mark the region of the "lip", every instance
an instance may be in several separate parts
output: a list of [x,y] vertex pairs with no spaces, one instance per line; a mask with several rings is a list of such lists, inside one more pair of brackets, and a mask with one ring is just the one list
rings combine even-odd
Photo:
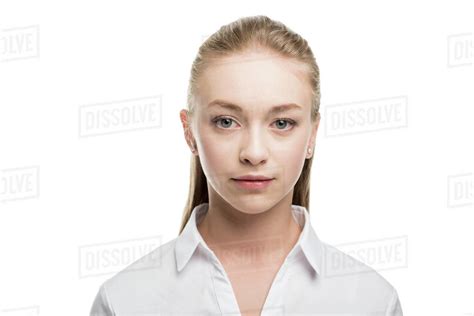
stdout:
[[272,177],[268,177],[261,175],[253,175],[249,174],[247,175],[242,176],[238,177],[232,179],[236,180],[251,181],[261,181],[270,180],[274,179]]
[[265,179],[255,180],[248,180],[232,179],[236,185],[240,188],[245,189],[255,190],[259,190],[267,188],[273,181],[275,179],[269,178]]

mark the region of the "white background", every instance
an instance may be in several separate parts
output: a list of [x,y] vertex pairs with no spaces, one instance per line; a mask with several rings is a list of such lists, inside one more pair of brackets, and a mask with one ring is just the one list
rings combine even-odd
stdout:
[[[3,1],[0,5],[0,27],[5,44],[9,29],[35,25],[40,35],[33,42],[37,57],[0,61],[0,166],[3,189],[0,204],[0,308],[4,314],[13,315],[8,309],[24,308],[24,314],[33,315],[29,307],[39,308],[39,315],[87,315],[100,284],[114,274],[84,276],[83,272],[94,274],[80,256],[80,251],[94,244],[103,252],[110,243],[122,250],[132,241],[137,252],[152,243],[139,238],[158,236],[163,244],[176,237],[188,191],[190,151],[185,142],[178,111],[186,106],[186,92],[191,64],[202,41],[221,26],[244,16],[262,14],[281,21],[309,41],[321,70],[322,118],[313,165],[311,191],[311,220],[319,237],[326,243],[337,245],[405,236],[408,246],[402,254],[405,264],[392,266],[379,261],[380,272],[397,289],[405,315],[474,315],[473,197],[474,147],[473,47],[474,13],[472,1],[417,2],[411,1],[300,1],[135,1]],[[161,95],[161,127],[84,137],[78,135],[80,106],[146,97]],[[329,137],[324,132],[330,123],[324,115],[325,108],[335,104],[360,102],[401,96],[406,98],[407,120],[402,127]],[[37,178],[30,199],[13,200],[3,193],[21,182],[21,171],[12,178],[7,170],[34,166]],[[467,192],[463,206],[451,207],[449,195]],[[451,40],[460,34],[468,34],[450,48],[462,50],[449,53]],[[449,176],[466,175],[462,181],[450,184]],[[453,66],[459,56],[466,65]]]

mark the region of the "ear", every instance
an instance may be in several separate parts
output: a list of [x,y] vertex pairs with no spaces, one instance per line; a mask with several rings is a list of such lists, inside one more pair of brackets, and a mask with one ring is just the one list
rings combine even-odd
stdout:
[[197,152],[197,148],[195,140],[192,134],[191,123],[190,118],[189,120],[188,110],[184,109],[183,108],[180,112],[180,118],[182,125],[185,139],[193,154]]
[[313,156],[315,149],[315,145],[317,133],[319,127],[320,119],[321,116],[319,112],[318,113],[316,120],[313,122],[312,123],[311,133],[309,143],[307,149],[308,150],[308,148],[311,148],[311,154],[310,152],[309,154],[307,150],[307,155],[306,158],[309,159]]

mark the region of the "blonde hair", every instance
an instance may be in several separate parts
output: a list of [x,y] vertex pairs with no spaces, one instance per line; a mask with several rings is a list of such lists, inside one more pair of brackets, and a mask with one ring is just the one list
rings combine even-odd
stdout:
[[[220,58],[243,52],[253,47],[262,47],[276,53],[280,56],[299,61],[308,66],[309,81],[312,93],[311,121],[315,122],[319,116],[320,96],[319,69],[311,49],[306,40],[280,22],[273,20],[266,16],[260,15],[256,16],[244,17],[222,27],[208,38],[200,47],[192,66],[188,89],[187,102],[190,117],[194,112],[197,85],[197,81],[205,66]],[[188,199],[185,206],[179,233],[180,234],[186,225],[195,206],[209,201],[208,197],[207,180],[200,163],[199,156],[193,155],[191,159],[190,179]],[[292,203],[306,207],[309,212],[310,174],[313,157],[306,159],[300,176],[294,188]]]

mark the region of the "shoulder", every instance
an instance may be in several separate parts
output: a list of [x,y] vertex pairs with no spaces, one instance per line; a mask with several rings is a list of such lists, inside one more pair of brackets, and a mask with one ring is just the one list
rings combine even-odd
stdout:
[[175,238],[157,247],[147,254],[136,260],[103,282],[100,287],[98,298],[106,300],[103,304],[113,307],[117,310],[129,310],[131,304],[138,306],[141,304],[147,304],[155,299],[154,295],[160,295],[159,291],[166,289],[168,285],[173,283],[176,270],[176,262],[174,252],[174,248],[177,238]]
[[400,309],[398,295],[396,290],[390,282],[378,272],[367,264],[329,244],[322,242],[322,248],[323,250],[321,276],[325,283],[331,288],[339,292],[340,297],[347,302],[353,302],[359,306],[371,306],[377,311],[385,311]]
[[174,261],[174,248],[177,238],[175,238],[157,247],[147,254],[141,257],[130,264],[105,281],[106,286],[111,289],[118,285],[122,286],[130,281],[137,283],[141,278],[146,278],[162,271],[174,268],[172,265]]

